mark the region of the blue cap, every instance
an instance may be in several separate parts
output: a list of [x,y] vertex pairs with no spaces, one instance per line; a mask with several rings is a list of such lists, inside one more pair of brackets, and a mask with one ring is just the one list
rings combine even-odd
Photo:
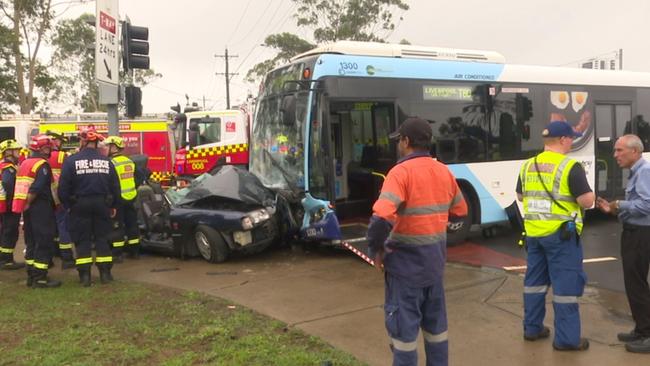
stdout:
[[577,138],[582,136],[583,134],[574,130],[572,126],[568,123],[564,121],[554,121],[549,123],[546,127],[542,132],[542,137],[570,137]]

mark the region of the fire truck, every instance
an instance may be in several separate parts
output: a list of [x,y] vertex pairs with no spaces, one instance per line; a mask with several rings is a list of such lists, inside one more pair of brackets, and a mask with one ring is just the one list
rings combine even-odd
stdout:
[[174,159],[174,175],[180,178],[191,178],[207,172],[220,165],[235,165],[247,168],[248,162],[249,116],[244,109],[238,109],[211,111],[192,111],[186,108],[184,113],[179,113],[174,117],[174,121],[170,126],[176,148]]
[[[124,155],[146,155],[148,159],[147,166],[152,173],[151,179],[157,181],[166,181],[170,179],[172,174],[172,157],[174,153],[174,146],[169,132],[167,115],[146,115],[137,119],[120,119],[119,124],[119,133],[125,143]],[[40,121],[39,126],[39,133],[55,132],[68,136],[68,141],[62,148],[67,149],[73,149],[79,146],[77,134],[80,129],[89,125],[94,125],[98,132],[108,136],[108,125],[106,113],[85,113],[87,114],[50,116]]]

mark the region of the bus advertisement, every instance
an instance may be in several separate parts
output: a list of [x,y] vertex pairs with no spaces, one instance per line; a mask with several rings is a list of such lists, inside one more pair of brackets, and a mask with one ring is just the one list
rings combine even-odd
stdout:
[[288,192],[301,239],[337,245],[364,244],[368,220],[382,184],[382,178],[398,159],[396,145],[386,137],[407,117],[419,117],[429,121],[434,132],[431,155],[447,165],[456,177],[470,208],[461,228],[449,233],[448,242],[463,241],[472,226],[486,229],[508,221],[506,208],[516,203],[515,187],[519,170],[524,160],[540,152],[543,147],[542,130],[552,120],[566,120],[584,136],[575,140],[570,156],[581,162],[597,195],[608,198],[623,197],[628,174],[619,168],[613,158],[613,146],[616,138],[628,133],[638,134],[650,152],[650,124],[644,120],[650,115],[650,74],[629,72],[514,65],[506,64],[504,57],[495,52],[432,48],[428,47],[343,41],[309,51],[267,74],[260,88],[251,139],[250,169],[264,185],[280,193]]

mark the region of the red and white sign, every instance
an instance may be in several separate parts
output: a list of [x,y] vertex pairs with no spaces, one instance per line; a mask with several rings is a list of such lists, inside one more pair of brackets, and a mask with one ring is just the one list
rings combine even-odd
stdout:
[[236,122],[232,121],[227,121],[226,124],[226,131],[227,133],[231,133],[236,132]]
[[96,21],[95,74],[96,80],[110,84],[117,85],[119,81],[119,39],[117,33],[117,19],[119,19],[118,4],[118,0],[96,0]]

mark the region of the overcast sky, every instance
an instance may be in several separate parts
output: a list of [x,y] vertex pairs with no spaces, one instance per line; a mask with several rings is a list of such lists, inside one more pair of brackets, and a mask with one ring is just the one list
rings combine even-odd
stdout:
[[[396,42],[404,38],[417,45],[492,50],[504,55],[507,63],[576,66],[581,60],[623,49],[623,66],[625,70],[650,71],[650,50],[648,46],[650,0],[546,0],[542,1],[510,0],[409,0],[410,10],[395,14],[397,29],[387,36],[389,41]],[[296,5],[290,0],[122,0],[119,5],[121,17],[128,15],[132,24],[149,27],[151,67],[164,76],[143,90],[143,106],[145,112],[167,112],[177,101],[184,105],[186,93],[194,101],[201,103],[204,96],[206,108],[226,108],[224,77],[214,74],[225,70],[224,59],[213,57],[228,48],[230,54],[239,56],[231,60],[230,70],[240,74],[233,77],[231,85],[231,105],[244,99],[249,91],[255,95],[258,87],[244,82],[243,78],[251,66],[270,57],[274,54],[260,45],[268,34],[286,31],[309,37],[311,32],[296,27],[293,15]],[[75,17],[85,11],[94,13],[94,3],[75,6],[66,11],[63,17]]]

